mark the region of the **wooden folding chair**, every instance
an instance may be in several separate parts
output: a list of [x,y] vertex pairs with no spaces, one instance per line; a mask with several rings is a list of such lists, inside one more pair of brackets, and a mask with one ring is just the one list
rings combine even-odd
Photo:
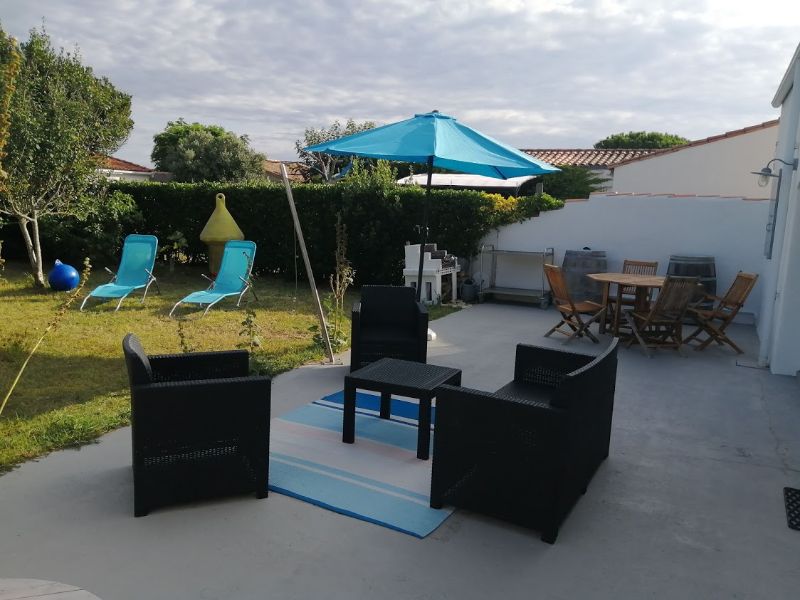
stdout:
[[[658,261],[644,261],[624,259],[622,273],[649,276],[656,276],[658,265]],[[635,286],[624,286],[622,290],[622,297],[621,304],[634,306],[636,290]],[[649,294],[652,295],[652,287]]]
[[[656,276],[658,265],[658,261],[645,261],[625,259],[623,263],[622,273],[649,276]],[[636,288],[633,286],[623,286],[621,290],[620,299],[621,306],[634,306],[636,297]],[[608,311],[607,320],[612,322],[614,313],[616,309],[616,296],[610,296],[608,302]],[[648,291],[648,304],[652,298],[653,288]]]
[[[561,268],[555,265],[545,264],[544,269],[552,292],[554,305],[560,313],[562,318],[560,322],[550,329],[544,336],[548,337],[555,331],[567,336],[566,343],[577,337],[583,337],[584,335],[596,343],[600,341],[590,332],[589,327],[592,323],[600,320],[604,314],[606,307],[593,301],[584,301],[576,303],[572,300]],[[580,315],[590,315],[589,321],[584,321]],[[562,329],[564,324],[570,329]]]
[[640,343],[646,355],[652,358],[651,348],[664,347],[670,347],[678,350],[683,343],[682,332],[683,320],[690,303],[697,292],[699,281],[697,277],[684,277],[668,276],[655,301],[648,312],[640,312],[635,309],[624,313],[627,321],[632,330],[634,336],[628,340],[628,347],[636,340]]
[[[710,300],[718,302],[712,309],[689,308],[689,314],[698,322],[698,327],[690,336],[686,338],[685,343],[699,342],[695,350],[702,350],[715,341],[720,345],[727,344],[741,355],[744,351],[726,335],[725,331],[729,324],[733,321],[757,282],[758,275],[739,271],[737,275],[724,297],[705,295],[704,300]],[[704,340],[697,337],[704,333],[708,336]]]

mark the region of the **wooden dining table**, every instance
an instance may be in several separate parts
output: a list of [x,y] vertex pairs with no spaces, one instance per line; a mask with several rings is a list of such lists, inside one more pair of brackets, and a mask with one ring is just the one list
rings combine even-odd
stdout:
[[[662,288],[665,278],[661,276],[641,275],[636,274],[607,272],[587,274],[588,278],[603,284],[603,306],[608,306],[609,290],[611,283],[617,286],[611,330],[614,336],[618,336],[619,332],[623,291],[625,287],[635,287],[634,310],[648,310],[649,290]],[[606,331],[606,318],[604,313],[599,325],[601,334]]]

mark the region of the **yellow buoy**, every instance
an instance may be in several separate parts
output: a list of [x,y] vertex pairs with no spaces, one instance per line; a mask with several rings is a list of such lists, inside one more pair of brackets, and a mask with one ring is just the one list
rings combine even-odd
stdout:
[[217,276],[224,248],[226,242],[232,240],[244,240],[244,234],[235,221],[226,207],[224,194],[218,193],[216,197],[216,207],[200,234],[200,240],[207,244],[209,251],[209,267],[212,276]]

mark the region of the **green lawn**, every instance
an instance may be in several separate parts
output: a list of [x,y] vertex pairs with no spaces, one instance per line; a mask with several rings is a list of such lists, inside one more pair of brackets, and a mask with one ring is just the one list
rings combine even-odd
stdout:
[[[57,449],[86,443],[111,430],[128,424],[130,413],[127,377],[121,352],[121,340],[128,331],[138,335],[150,354],[181,352],[179,322],[187,346],[197,351],[231,349],[246,340],[239,335],[246,312],[236,308],[234,301],[224,301],[201,319],[199,311],[183,310],[180,321],[167,317],[171,306],[186,293],[206,287],[199,268],[179,268],[171,274],[165,265],[157,268],[161,295],[153,288],[145,303],[129,298],[117,314],[112,303],[93,305],[82,313],[78,312],[79,298],[68,312],[58,329],[50,334],[31,361],[0,419],[0,473],[23,461]],[[262,343],[260,364],[274,375],[305,363],[324,360],[323,352],[314,342],[310,328],[317,322],[308,286],[301,282],[296,295],[294,285],[275,279],[256,278],[255,287],[260,301],[249,304],[254,309]],[[26,354],[49,322],[65,295],[49,291],[38,291],[32,288],[23,264],[7,264],[0,280],[0,401],[5,394]],[[108,280],[108,276],[97,267],[84,292]],[[457,309],[447,307],[432,307],[431,320]],[[343,327],[349,332],[349,319]]]

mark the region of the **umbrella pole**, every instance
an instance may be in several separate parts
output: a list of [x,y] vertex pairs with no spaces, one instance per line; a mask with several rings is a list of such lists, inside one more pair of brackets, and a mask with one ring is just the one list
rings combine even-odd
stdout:
[[433,156],[429,156],[427,163],[428,168],[426,192],[424,203],[422,238],[420,246],[420,253],[418,270],[417,289],[417,301],[421,301],[423,278],[424,250],[427,241],[428,231],[429,203],[431,190],[433,167]]
[[283,181],[286,189],[287,197],[296,232],[306,269],[320,324],[321,334],[325,344],[326,353],[331,364],[334,364],[334,358],[324,313],[321,304],[315,282],[302,231],[288,178],[288,175],[285,164],[281,163],[280,168]]

